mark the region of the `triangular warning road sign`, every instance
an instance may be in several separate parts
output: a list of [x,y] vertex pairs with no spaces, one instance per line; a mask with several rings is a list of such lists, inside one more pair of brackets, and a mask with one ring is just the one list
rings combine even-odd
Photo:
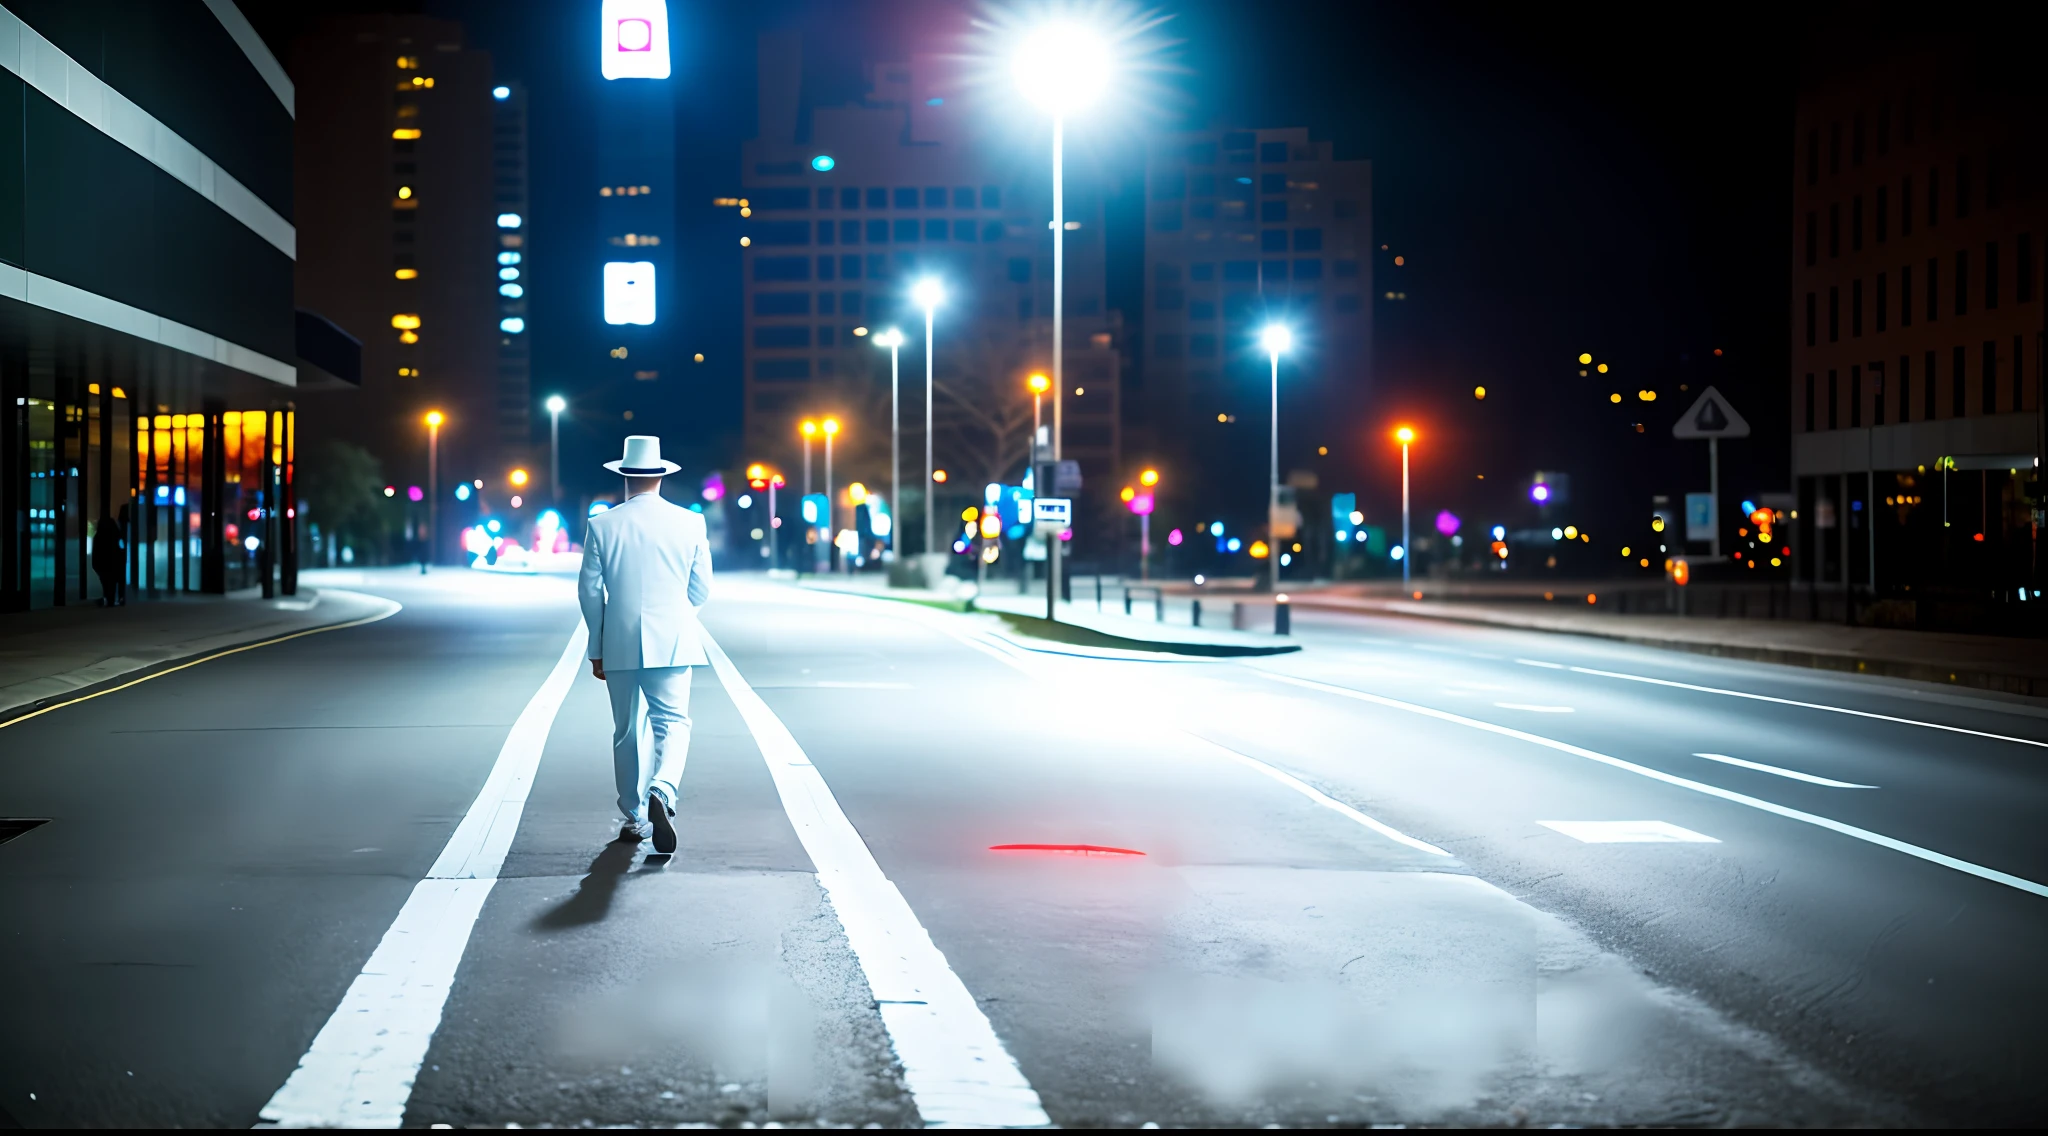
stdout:
[[1710,386],[1704,390],[1697,400],[1674,424],[1673,437],[1681,439],[1730,438],[1747,437],[1751,431],[1748,424],[1716,389]]

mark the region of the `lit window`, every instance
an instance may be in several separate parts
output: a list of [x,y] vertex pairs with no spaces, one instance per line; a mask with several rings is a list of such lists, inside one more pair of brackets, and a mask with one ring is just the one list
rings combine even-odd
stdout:
[[655,322],[656,300],[656,281],[654,265],[650,262],[607,262],[603,269],[603,312],[606,323],[616,325],[630,324],[650,325]]
[[522,217],[515,213],[504,213],[497,216],[496,221],[497,226],[502,229],[516,229],[522,226]]
[[612,196],[614,191],[609,187],[601,187],[600,192],[600,196],[607,197]]
[[497,254],[498,263],[505,265],[519,264],[522,258],[520,253],[516,252],[507,251]]
[[397,192],[397,197],[402,200],[412,198],[414,194],[412,188],[408,186],[400,186]]
[[511,298],[520,298],[523,294],[523,287],[515,283],[506,283],[499,286],[499,293],[503,296]]
[[394,329],[408,330],[417,329],[422,325],[419,315],[415,313],[401,313],[392,315],[390,323]]
[[417,140],[423,135],[419,128],[401,128],[393,130],[392,135],[393,140]]
[[419,336],[416,331],[407,330],[401,332],[399,339],[401,343],[409,345],[415,344],[419,342]]
[[[507,281],[517,280],[520,276],[520,270],[513,267],[506,267],[500,269],[498,274],[500,279]],[[507,254],[513,256],[516,261],[516,254]]]
[[501,331],[510,334],[522,333],[525,329],[525,323],[523,319],[518,317],[511,317],[501,320],[500,326]]
[[418,61],[416,56],[399,56],[396,61],[396,67],[401,70],[414,70],[418,69]]
[[430,77],[414,77],[411,81],[411,87],[431,89],[434,85],[434,79]]
[[417,278],[418,274],[417,269],[406,267],[408,268],[399,268],[394,271],[394,278],[400,280],[411,280]]
[[509,98],[511,93],[510,88],[505,86],[498,86],[493,88],[492,94],[494,98],[501,101]]

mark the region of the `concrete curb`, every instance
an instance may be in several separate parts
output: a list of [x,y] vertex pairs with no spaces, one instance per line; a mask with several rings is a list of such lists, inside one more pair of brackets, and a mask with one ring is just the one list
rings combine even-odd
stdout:
[[[298,626],[271,623],[180,642],[163,647],[142,649],[133,655],[114,656],[82,668],[16,684],[0,695],[0,729],[15,722],[216,656],[272,642],[383,619],[402,610],[402,605],[374,596],[338,589],[312,590],[312,595],[296,601],[278,601],[277,611],[307,611],[326,606],[335,617]],[[322,604],[325,595],[373,603]]]
[[1796,648],[1780,648],[1655,636],[1614,629],[1557,626],[1538,621],[1504,618],[1490,613],[1419,609],[1420,605],[1362,602],[1338,603],[1320,602],[1312,595],[1294,596],[1296,608],[1426,619],[1555,634],[1567,634],[1711,656],[1918,681],[2048,699],[2048,677],[1964,666],[1948,666],[1918,661]]

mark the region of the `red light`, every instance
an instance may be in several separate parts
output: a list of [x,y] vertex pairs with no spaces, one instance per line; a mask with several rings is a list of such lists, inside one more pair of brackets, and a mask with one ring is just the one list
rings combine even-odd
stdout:
[[1026,843],[1022,844],[1006,844],[991,846],[989,850],[1002,852],[1025,851],[1051,852],[1090,855],[1118,855],[1141,856],[1147,855],[1140,851],[1122,848],[1084,844],[1048,844]]
[[1983,542],[1985,539],[1985,535],[1980,532],[1973,535],[1973,540],[1977,542]]

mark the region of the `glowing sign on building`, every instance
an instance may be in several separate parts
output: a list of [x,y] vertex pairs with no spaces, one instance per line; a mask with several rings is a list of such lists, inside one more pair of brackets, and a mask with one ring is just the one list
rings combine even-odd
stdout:
[[603,0],[601,7],[601,70],[605,79],[667,79],[670,75],[670,54],[667,10],[663,0]]
[[651,325],[655,322],[656,302],[655,265],[646,261],[630,262],[606,262],[603,272],[603,306],[605,323],[615,325]]

